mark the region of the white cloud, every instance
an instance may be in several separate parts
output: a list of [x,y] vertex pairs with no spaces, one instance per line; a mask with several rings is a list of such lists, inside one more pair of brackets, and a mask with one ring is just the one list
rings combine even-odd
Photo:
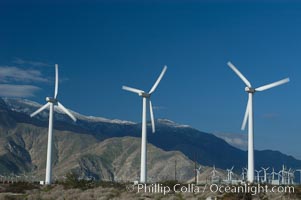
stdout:
[[49,64],[43,62],[35,61],[26,60],[19,58],[14,58],[13,63],[21,65],[27,64],[33,66],[38,67],[49,66]]
[[32,97],[36,91],[40,90],[40,88],[35,86],[29,85],[20,85],[4,84],[0,84],[0,96],[9,97]]
[[0,66],[0,82],[4,83],[8,83],[12,81],[32,82],[47,82],[48,80],[42,77],[42,75],[40,71],[31,69],[27,70],[19,68],[12,66],[13,67],[7,66]]
[[[32,69],[25,69],[14,66],[0,66],[0,96],[3,97],[30,97],[34,96],[34,93],[41,89],[40,88],[30,84],[37,83],[44,83],[49,81],[41,75],[43,74],[38,70]],[[15,61],[21,64],[26,62],[20,59],[16,59]],[[31,63],[31,65],[40,66],[43,64],[41,63]]]

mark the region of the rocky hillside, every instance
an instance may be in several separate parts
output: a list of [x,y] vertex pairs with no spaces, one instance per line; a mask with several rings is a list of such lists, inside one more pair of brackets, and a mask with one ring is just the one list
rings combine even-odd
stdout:
[[[140,139],[132,137],[112,138],[103,141],[97,140],[94,136],[66,131],[59,131],[55,130],[54,135],[53,162],[53,177],[61,180],[65,174],[71,171],[77,172],[82,178],[93,177],[96,179],[107,180],[132,181],[137,180],[140,164]],[[43,179],[45,172],[47,141],[47,129],[26,124],[17,124],[14,128],[7,131],[1,130],[0,164],[2,174],[8,174],[12,172],[16,174],[31,173],[39,179]],[[177,160],[177,178],[182,181],[190,179],[193,175],[193,162],[180,152],[173,151],[167,152],[148,144],[148,157],[149,177],[154,181],[172,179],[174,178],[175,160]]]
[[[54,152],[53,154],[54,176],[60,177],[69,170],[75,170],[83,176],[92,176],[100,179],[117,180],[136,179],[139,173],[141,124],[122,120],[111,120],[99,117],[90,117],[73,112],[79,120],[75,123],[58,110],[55,114]],[[149,150],[149,176],[153,178],[168,179],[174,176],[174,160],[178,160],[177,169],[185,168],[185,172],[177,172],[178,176],[188,180],[193,177],[193,165],[191,160],[194,160],[197,153],[197,161],[203,165],[212,166],[223,169],[229,168],[234,165],[239,174],[241,168],[246,166],[247,153],[230,145],[223,140],[211,134],[202,132],[185,125],[178,124],[166,119],[158,119],[156,123],[156,134],[148,134]],[[40,176],[44,176],[46,153],[48,118],[48,114],[46,110],[36,117],[30,119],[29,114],[36,110],[40,105],[34,102],[22,99],[0,99],[0,173],[19,173],[25,171]],[[277,170],[284,164],[292,168],[297,168],[301,167],[301,161],[276,151],[255,151],[256,167],[267,166],[272,166]]]

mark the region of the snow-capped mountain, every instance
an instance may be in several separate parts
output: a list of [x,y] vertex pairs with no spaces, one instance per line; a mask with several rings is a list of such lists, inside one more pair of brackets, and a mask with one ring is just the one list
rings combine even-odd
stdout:
[[[203,165],[208,166],[215,166],[222,169],[228,168],[234,165],[236,169],[246,166],[247,160],[247,152],[234,147],[230,145],[225,141],[211,134],[199,131],[189,126],[179,124],[167,119],[156,119],[156,134],[148,134],[147,142],[165,151],[178,151],[182,153],[191,160],[196,160]],[[4,98],[4,100],[0,99],[0,138],[3,143],[4,148],[11,153],[2,155],[4,167],[7,160],[11,161],[16,168],[20,168],[23,163],[27,163],[25,169],[23,166],[22,170],[28,170],[32,165],[32,159],[35,154],[40,154],[34,150],[28,149],[35,145],[35,134],[42,134],[45,141],[39,140],[39,144],[46,144],[46,139],[48,124],[48,113],[46,111],[36,117],[32,118],[29,115],[42,105],[28,100]],[[54,127],[55,131],[63,135],[68,132],[68,140],[74,136],[79,137],[74,142],[75,146],[70,147],[67,143],[62,146],[60,142],[67,139],[62,137],[55,139],[57,147],[57,157],[61,158],[60,152],[69,152],[71,157],[74,148],[81,154],[91,141],[98,142],[105,142],[107,139],[129,137],[141,138],[141,124],[137,123],[119,120],[111,120],[99,117],[88,117],[80,114],[73,111],[73,112],[79,120],[75,123],[62,113],[55,113],[55,119]],[[300,168],[301,162],[291,156],[285,155],[277,151],[265,150],[267,151],[255,151],[256,162],[254,167],[271,166],[278,170],[284,164],[292,168]],[[11,155],[17,156],[22,155],[19,162]],[[115,154],[113,148],[108,156]],[[1,155],[0,153],[0,172],[1,170]],[[150,132],[151,127],[149,123],[148,128]],[[10,152],[8,146],[13,147]],[[26,157],[26,162],[21,160]],[[104,158],[96,158],[99,161]],[[30,139],[26,138],[29,133]],[[28,144],[24,144],[25,139]],[[9,145],[4,141],[9,141]],[[56,161],[60,164],[60,159]]]
[[[29,115],[39,108],[43,105],[36,102],[25,99],[17,98],[3,98],[4,101],[11,110],[17,112],[24,113],[28,115]],[[100,117],[90,116],[86,116],[69,109],[70,111],[77,119],[85,121],[94,122],[100,122],[116,124],[120,124],[131,125],[135,124],[134,122],[122,120],[114,119],[109,119]],[[57,107],[55,107],[55,112],[60,114],[56,114],[55,116],[56,120],[64,120],[66,116],[63,111],[62,111]],[[39,114],[43,119],[48,117],[48,112],[44,110],[41,114]]]

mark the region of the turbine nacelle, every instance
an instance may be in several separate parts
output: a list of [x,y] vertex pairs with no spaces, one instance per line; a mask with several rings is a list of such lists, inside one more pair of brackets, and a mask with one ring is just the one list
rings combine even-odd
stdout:
[[144,93],[139,93],[138,95],[142,97],[149,98],[151,97],[151,94],[143,92]]
[[255,93],[257,91],[253,88],[249,87],[245,87],[245,91],[248,93]]
[[58,100],[54,98],[50,97],[46,97],[46,101],[50,103],[57,104]]

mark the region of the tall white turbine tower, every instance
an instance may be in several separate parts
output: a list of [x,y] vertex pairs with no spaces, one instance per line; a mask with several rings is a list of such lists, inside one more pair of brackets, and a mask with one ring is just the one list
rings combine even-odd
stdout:
[[53,117],[54,107],[58,107],[60,109],[65,113],[75,122],[76,122],[76,118],[59,102],[57,98],[58,94],[58,81],[59,83],[58,76],[58,66],[59,65],[55,64],[55,86],[54,97],[46,97],[46,99],[47,103],[29,116],[33,117],[44,110],[45,109],[49,107],[49,120],[48,139],[47,154],[46,173],[45,184],[51,184],[52,168],[52,159],[51,161],[52,155],[53,127]]
[[247,122],[248,120],[248,173],[247,180],[251,183],[255,182],[254,181],[254,141],[253,112],[253,95],[255,92],[259,92],[267,90],[272,88],[286,83],[289,82],[289,78],[284,79],[273,83],[262,86],[257,88],[253,88],[250,83],[240,71],[230,62],[226,63],[240,78],[246,85],[245,90],[248,94],[248,101],[244,118],[242,126],[242,128],[240,129],[244,130]]
[[152,94],[155,90],[163,77],[167,69],[167,65],[166,67],[165,65],[162,71],[157,80],[149,92],[147,94],[145,91],[126,86],[122,86],[122,89],[135,93],[142,97],[143,101],[142,114],[142,132],[141,153],[141,160],[140,179],[140,183],[146,183],[147,181],[147,165],[146,167],[147,159],[147,132],[146,111],[147,101],[149,102],[149,106],[151,119],[152,128],[152,132],[155,133],[155,124],[153,111],[152,104],[150,99]]

